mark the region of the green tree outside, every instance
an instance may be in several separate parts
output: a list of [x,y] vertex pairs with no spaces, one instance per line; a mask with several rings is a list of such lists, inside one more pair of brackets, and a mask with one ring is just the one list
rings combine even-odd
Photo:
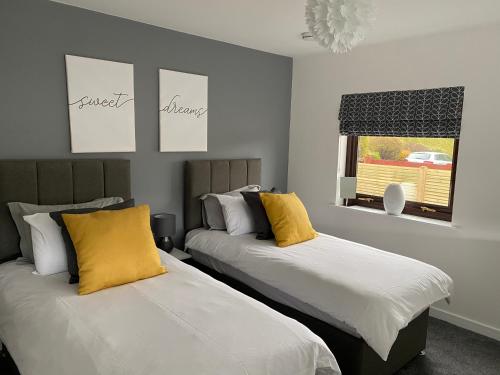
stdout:
[[447,138],[423,138],[401,137],[388,137],[366,136],[359,136],[358,143],[359,150],[358,154],[361,159],[369,158],[387,160],[404,160],[410,153],[422,151],[438,152],[445,153],[452,157],[454,145],[454,140]]

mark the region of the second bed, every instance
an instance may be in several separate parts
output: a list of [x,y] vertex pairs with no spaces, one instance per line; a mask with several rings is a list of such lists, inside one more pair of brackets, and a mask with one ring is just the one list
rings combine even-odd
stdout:
[[425,348],[429,307],[434,303],[450,296],[453,283],[448,275],[435,267],[416,260],[324,234],[319,234],[318,238],[284,248],[277,247],[274,241],[256,240],[254,234],[233,236],[224,231],[202,229],[200,196],[209,193],[220,193],[251,184],[260,184],[260,160],[245,160],[187,161],[185,175],[185,209],[186,247],[193,255],[193,265],[236,288],[305,324],[324,339],[336,356],[344,374],[392,374]]

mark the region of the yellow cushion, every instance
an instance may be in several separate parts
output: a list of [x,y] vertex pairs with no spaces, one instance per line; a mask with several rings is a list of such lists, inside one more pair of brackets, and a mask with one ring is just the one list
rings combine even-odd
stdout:
[[284,194],[264,193],[260,193],[260,197],[273,230],[276,240],[277,246],[284,247],[309,240],[314,238],[318,235],[313,228],[309,219],[306,209],[301,201],[295,193]]
[[155,276],[167,272],[162,264],[151,231],[149,205],[140,206],[116,211],[101,211],[85,214],[63,214],[62,216],[76,250],[79,269],[79,295],[88,294],[103,289]]

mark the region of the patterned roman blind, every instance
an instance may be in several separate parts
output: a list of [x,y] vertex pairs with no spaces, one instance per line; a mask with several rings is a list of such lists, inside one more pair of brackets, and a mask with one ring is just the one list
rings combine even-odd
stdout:
[[464,86],[443,88],[405,91],[394,91],[343,95],[339,112],[340,128],[340,134],[344,135],[367,136],[429,137],[434,138],[459,138],[460,134],[464,91]]

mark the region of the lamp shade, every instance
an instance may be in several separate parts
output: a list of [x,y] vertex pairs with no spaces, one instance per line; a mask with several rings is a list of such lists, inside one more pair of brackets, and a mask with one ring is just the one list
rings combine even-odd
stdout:
[[356,187],[357,181],[356,177],[340,177],[339,180],[339,194],[340,198],[349,199],[357,198],[356,197]]
[[156,237],[163,237],[174,236],[176,232],[176,216],[173,214],[162,213],[160,214],[154,214],[152,218],[152,228],[153,232]]

